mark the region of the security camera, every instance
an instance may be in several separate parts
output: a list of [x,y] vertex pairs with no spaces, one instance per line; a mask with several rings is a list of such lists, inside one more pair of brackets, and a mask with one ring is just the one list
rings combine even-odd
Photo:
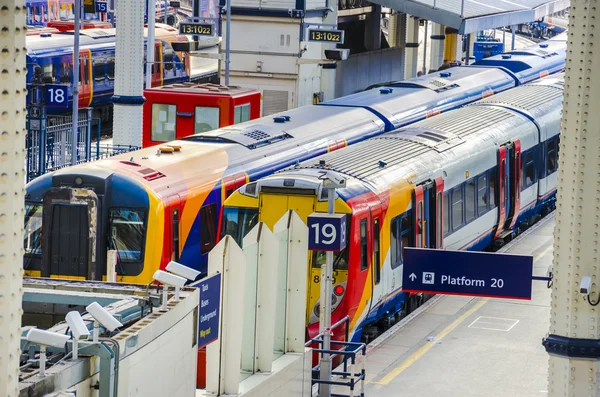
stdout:
[[26,339],[31,342],[44,346],[49,346],[59,348],[63,348],[65,344],[70,338],[68,335],[53,332],[39,329],[33,328],[26,334]]
[[96,302],[93,302],[85,308],[92,316],[96,321],[111,332],[118,328],[124,325],[120,322],[104,308]]
[[592,280],[590,276],[583,276],[580,283],[579,290],[580,294],[584,295],[585,296],[589,295],[591,290],[592,284]]
[[177,275],[166,272],[158,270],[154,274],[153,278],[158,281],[164,284],[176,287],[182,287],[186,284],[186,279]]
[[90,333],[79,312],[75,311],[71,311],[67,313],[65,318],[71,330],[74,339],[84,339],[89,337]]
[[331,60],[341,61],[347,59],[349,55],[349,49],[326,49],[328,50],[324,50],[325,56],[326,59]]
[[174,261],[170,261],[166,268],[167,271],[173,273],[177,275],[185,278],[193,282],[200,274],[200,272],[193,269],[187,266],[182,265]]
[[323,185],[324,188],[346,188],[346,178],[332,171],[325,171],[320,178],[320,179],[324,180]]

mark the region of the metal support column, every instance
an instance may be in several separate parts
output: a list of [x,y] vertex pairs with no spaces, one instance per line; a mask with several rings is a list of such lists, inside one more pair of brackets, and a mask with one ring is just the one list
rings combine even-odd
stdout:
[[72,85],[73,95],[72,118],[72,136],[71,159],[71,165],[77,165],[77,146],[79,107],[79,84],[80,58],[79,51],[81,14],[82,12],[82,4],[81,0],[74,0],[74,35],[73,68],[73,78]]
[[[145,100],[143,96],[143,76],[140,69],[144,62],[143,58],[144,50],[144,22],[145,0],[116,1],[118,20],[116,35],[115,87],[112,101],[114,105],[113,128],[113,144],[118,145],[141,147],[142,142],[142,106]],[[153,17],[148,15],[149,20]]]
[[406,43],[404,70],[404,78],[407,79],[417,76],[419,40],[419,31],[418,18],[411,16],[407,18]]
[[0,307],[0,396],[15,397],[19,395],[19,371],[21,319],[23,244],[24,198],[24,179],[26,120],[26,50],[26,38],[25,19],[27,11],[24,0],[0,0],[0,24],[2,31],[8,33],[0,36],[0,47],[6,56],[0,57],[0,112],[2,121],[0,125],[0,209]]
[[515,40],[516,32],[515,25],[512,25],[511,28],[512,33],[511,42],[511,50],[514,50],[515,48]]
[[562,126],[560,141],[560,158],[558,162],[558,181],[556,223],[554,234],[554,249],[552,298],[549,336],[545,338],[543,343],[549,355],[549,373],[548,396],[600,396],[600,311],[594,306],[600,302],[600,280],[598,223],[600,218],[600,189],[600,176],[598,172],[600,155],[600,112],[595,110],[600,102],[600,52],[592,49],[597,43],[595,35],[595,21],[600,20],[600,7],[596,0],[571,0],[571,17],[579,23],[569,25]]
[[227,17],[226,24],[226,43],[225,66],[225,86],[229,86],[230,72],[230,46],[231,40],[230,35],[231,29],[231,0],[226,0],[226,13]]
[[154,43],[155,39],[155,26],[156,4],[155,0],[148,0],[147,3],[148,23],[147,34],[146,57],[146,65],[145,84],[145,88],[147,89],[152,87],[152,72],[154,64],[155,55],[154,52],[155,46],[149,43]]
[[381,5],[373,3],[371,6],[372,8],[372,13],[367,14],[365,24],[365,33],[364,42],[366,50],[369,51],[377,50],[381,49]]
[[424,28],[425,28],[424,34],[423,47],[422,74],[426,74],[427,72],[427,45],[428,31],[429,21],[425,20],[425,24]]
[[[323,92],[323,100],[331,100],[336,98],[335,88],[335,84],[337,68],[337,63],[331,64],[323,64],[321,70],[320,87],[320,91]],[[328,12],[323,21],[324,24],[337,24],[337,18],[338,4],[336,0],[328,3],[333,8],[333,12]],[[323,50],[332,49],[336,48],[336,44],[328,44],[324,43],[322,46]]]
[[435,71],[439,68],[443,61],[444,57],[444,53],[445,29],[444,25],[432,22],[432,35],[430,36],[431,42],[430,60],[429,71]]

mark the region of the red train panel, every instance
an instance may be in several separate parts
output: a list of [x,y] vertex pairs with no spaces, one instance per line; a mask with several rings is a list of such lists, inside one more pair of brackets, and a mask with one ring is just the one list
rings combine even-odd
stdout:
[[250,120],[260,117],[260,111],[261,93],[256,90],[242,88],[238,86],[223,86],[212,84],[203,84],[183,83],[150,88],[143,91],[146,99],[143,112],[143,148],[182,138],[197,133],[204,132]]
[[[74,30],[74,20],[55,20],[47,22],[47,27],[54,28],[61,32],[65,32]],[[82,24],[82,29],[93,29],[97,28],[106,29],[112,29],[113,27],[111,23],[102,21],[94,20],[84,20]]]

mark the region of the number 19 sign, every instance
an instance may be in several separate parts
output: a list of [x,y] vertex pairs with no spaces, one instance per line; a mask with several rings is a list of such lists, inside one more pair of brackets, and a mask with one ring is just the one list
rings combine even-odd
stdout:
[[308,216],[309,240],[309,250],[330,251],[340,251],[346,247],[346,214],[314,213]]

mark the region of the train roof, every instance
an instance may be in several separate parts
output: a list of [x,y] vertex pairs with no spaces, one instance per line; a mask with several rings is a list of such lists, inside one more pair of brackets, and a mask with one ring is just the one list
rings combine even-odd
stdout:
[[425,108],[435,108],[441,110],[448,110],[444,107],[454,107],[481,98],[482,93],[488,90],[490,94],[513,87],[517,84],[510,75],[497,68],[465,66],[461,66],[395,83],[322,103],[321,106],[343,106],[364,107],[389,120],[389,130],[398,128],[425,117]]
[[[124,175],[140,183],[159,196],[166,197],[175,194],[191,194],[195,191],[211,189],[225,173],[261,171],[272,168],[280,168],[293,163],[294,159],[302,160],[313,157],[317,143],[325,151],[328,143],[338,140],[352,141],[379,134],[384,131],[384,124],[379,118],[367,110],[358,108],[337,108],[308,106],[288,111],[289,121],[276,122],[273,117],[264,117],[217,130],[196,135],[164,144],[181,146],[180,150],[170,154],[157,154],[158,147],[147,148],[84,164],[59,170],[51,174],[53,179],[64,181],[72,177],[84,175],[106,178],[114,173]],[[37,184],[35,179],[31,184]]]
[[188,82],[182,83],[172,84],[146,89],[144,92],[160,93],[169,92],[189,94],[209,94],[212,96],[235,97],[248,94],[257,93],[260,92],[256,90],[233,85],[227,86],[209,83],[199,84]]
[[436,163],[439,170],[452,163],[460,162],[478,147],[488,147],[490,142],[499,143],[512,139],[521,124],[528,124],[528,128],[535,129],[534,124],[530,122],[531,112],[535,112],[538,106],[548,110],[562,102],[564,74],[537,82],[522,86],[457,110],[440,115],[414,124],[407,128],[397,130],[356,144],[350,147],[317,157],[264,178],[259,183],[263,185],[277,185],[286,178],[296,175],[304,180],[318,178],[324,169],[322,164],[326,165],[326,169],[345,175],[352,186],[352,180],[361,183],[375,191],[387,189],[391,183],[403,179],[418,183],[421,178],[429,176]]

